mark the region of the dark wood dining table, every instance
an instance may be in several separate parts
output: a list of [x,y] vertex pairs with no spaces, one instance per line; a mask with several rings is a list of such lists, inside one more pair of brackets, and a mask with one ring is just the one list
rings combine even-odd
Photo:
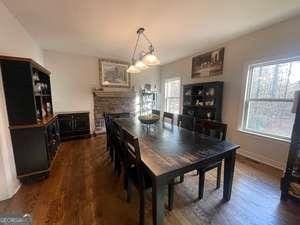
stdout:
[[234,171],[236,151],[240,146],[226,141],[222,141],[182,128],[159,122],[150,126],[142,124],[137,118],[121,118],[114,120],[121,128],[126,130],[139,139],[142,162],[150,174],[152,179],[152,212],[154,225],[164,225],[164,198],[165,186],[171,181],[177,177],[183,175],[188,172],[204,167],[211,163],[225,159],[224,170],[223,201],[230,201]]

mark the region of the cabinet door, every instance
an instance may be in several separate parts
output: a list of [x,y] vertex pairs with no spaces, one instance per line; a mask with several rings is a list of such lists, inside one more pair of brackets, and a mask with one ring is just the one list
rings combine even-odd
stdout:
[[74,124],[73,119],[73,115],[60,115],[59,118],[59,127],[60,133],[65,133],[72,132],[73,130],[74,125],[72,124]]
[[89,119],[89,115],[87,114],[76,114],[78,115],[74,115],[74,130],[78,131],[89,130],[90,126]]

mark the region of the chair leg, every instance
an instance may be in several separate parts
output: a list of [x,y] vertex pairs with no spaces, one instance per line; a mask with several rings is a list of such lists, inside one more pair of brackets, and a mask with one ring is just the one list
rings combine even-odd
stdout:
[[173,209],[174,195],[174,186],[173,184],[169,184],[168,187],[168,209],[171,211]]
[[139,223],[140,225],[144,225],[145,215],[145,197],[144,190],[140,190],[140,198],[139,213]]
[[113,148],[110,144],[108,147],[109,153],[111,160],[112,161],[114,161],[114,146]]
[[216,189],[219,189],[220,188],[221,178],[221,172],[222,164],[220,164],[219,166],[218,164],[217,171],[217,180]]
[[127,202],[129,203],[131,201],[131,197],[132,187],[131,188],[132,185],[130,181],[128,179],[127,182],[127,189],[126,187],[127,195]]
[[199,200],[203,198],[204,186],[205,174],[206,173],[202,171],[198,171],[199,175],[199,181],[198,192],[198,196]]
[[121,172],[121,165],[120,156],[116,151],[115,153],[115,158],[114,167],[114,171],[117,176],[120,176]]

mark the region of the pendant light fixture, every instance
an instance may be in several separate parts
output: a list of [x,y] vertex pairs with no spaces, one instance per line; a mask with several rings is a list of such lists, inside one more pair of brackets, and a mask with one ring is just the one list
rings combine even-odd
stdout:
[[[129,68],[127,70],[128,73],[137,73],[141,72],[141,71],[149,68],[149,66],[153,66],[161,64],[160,63],[160,62],[156,56],[154,54],[154,48],[152,43],[144,33],[145,29],[143,28],[139,28],[137,31],[137,38],[136,42],[131,59],[131,64]],[[143,51],[139,54],[139,58],[136,59],[135,56],[136,56],[136,52],[141,36],[146,40],[149,45],[147,51]]]

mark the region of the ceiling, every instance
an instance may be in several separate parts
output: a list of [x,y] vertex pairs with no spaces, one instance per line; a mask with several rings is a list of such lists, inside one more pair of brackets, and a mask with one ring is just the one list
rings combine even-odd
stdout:
[[11,12],[15,15],[25,28],[38,43],[41,48],[59,51],[83,54],[102,57],[106,57],[129,61],[130,55],[136,39],[136,29],[141,26],[146,27],[146,34],[152,41],[163,64],[225,42],[236,37],[281,21],[296,15],[300,13],[300,0],[253,0],[249,1],[243,0],[114,0],[30,0],[23,1],[17,0],[2,0]]

